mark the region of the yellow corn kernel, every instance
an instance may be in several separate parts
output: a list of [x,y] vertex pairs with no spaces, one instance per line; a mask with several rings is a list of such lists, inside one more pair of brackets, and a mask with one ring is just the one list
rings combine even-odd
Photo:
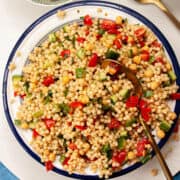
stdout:
[[56,157],[57,156],[53,153],[50,153],[49,156],[49,160],[53,162],[54,160],[55,162]]
[[165,132],[163,130],[159,129],[157,131],[157,137],[161,139],[165,137]]
[[137,68],[136,64],[133,64],[133,63],[128,67],[132,70],[137,70]]
[[45,157],[46,156],[49,156],[50,153],[49,150],[46,149],[44,152]]
[[64,76],[63,75],[62,82],[64,85],[68,84],[70,80],[69,76]]
[[116,24],[120,24],[118,25],[122,24],[123,18],[121,16],[117,16],[115,20]]
[[128,159],[131,160],[132,160],[136,157],[134,152],[133,151],[129,151],[131,152],[128,152]]
[[152,69],[148,68],[150,69],[147,69],[144,73],[145,77],[152,77],[153,76],[153,72]]
[[150,87],[152,90],[155,90],[157,87],[158,89],[159,83],[155,81],[153,82],[151,82]]
[[90,103],[89,102],[89,97],[86,95],[82,95],[79,97],[79,101],[83,103],[84,104]]
[[133,46],[132,49],[133,54],[135,57],[138,53],[138,48],[135,46]]
[[147,46],[145,46],[141,48],[141,51],[148,51],[149,49],[149,47]]
[[29,126],[28,125],[26,122],[24,122],[21,124],[21,128],[24,129],[28,129]]
[[95,46],[91,43],[87,43],[87,45],[86,43],[84,47],[85,49],[86,50],[92,50],[94,47]]
[[135,64],[140,64],[141,60],[141,57],[140,56],[136,56],[133,58],[133,62],[137,63]]
[[165,66],[168,71],[172,69],[171,65],[168,61],[168,64],[167,62]]

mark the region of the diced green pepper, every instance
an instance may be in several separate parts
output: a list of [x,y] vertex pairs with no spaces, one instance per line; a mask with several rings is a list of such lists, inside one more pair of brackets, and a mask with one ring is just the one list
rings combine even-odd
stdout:
[[17,119],[15,119],[14,122],[16,126],[20,126],[21,125],[21,121]]
[[30,93],[29,92],[29,88],[30,86],[28,81],[26,81],[23,86],[24,86],[26,94]]
[[124,130],[120,132],[120,136],[126,138],[128,137],[128,135],[127,131]]
[[13,74],[12,79],[13,86],[17,86],[18,84],[22,79],[22,75],[14,75]]
[[103,29],[99,29],[98,33],[99,35],[103,35],[105,32],[105,30]]
[[122,89],[119,93],[120,96],[124,98],[122,99],[124,99],[128,98],[130,94],[130,90],[128,89]]
[[108,105],[102,104],[102,109],[105,113],[111,111],[111,112],[115,112],[114,108],[110,105]]
[[69,89],[67,87],[63,92],[65,97],[68,95]]
[[152,155],[150,154],[148,154],[140,158],[140,162],[142,162],[144,164],[149,160],[151,159]]
[[41,110],[39,111],[38,111],[33,114],[33,118],[39,118],[45,113]]
[[47,96],[44,97],[44,104],[45,104],[49,103],[52,99],[53,94],[51,90],[49,90]]
[[154,56],[150,56],[150,58],[148,62],[152,64],[155,60],[155,57]]
[[69,26],[68,25],[64,25],[63,28],[62,28],[65,33],[67,33],[69,29]]
[[74,48],[75,46],[76,39],[75,34],[72,39],[72,42]]
[[133,126],[131,125],[137,122],[137,119],[135,118],[133,118],[131,119],[125,122],[127,123],[126,124],[125,123],[126,127]]
[[177,78],[174,72],[173,71],[169,71],[168,74],[171,80],[174,81],[177,79]]
[[167,121],[163,121],[159,124],[161,125],[159,126],[161,130],[166,131],[164,132],[168,132],[171,126]]
[[131,48],[128,52],[128,57],[131,58],[133,57],[133,52]]
[[108,159],[111,159],[112,155],[112,151],[109,144],[105,144],[105,146],[104,144],[101,150],[102,153],[106,155]]
[[112,95],[111,97],[111,101],[113,105],[114,104],[118,101],[118,97],[116,95]]
[[86,73],[86,69],[84,68],[76,68],[76,78],[84,78]]
[[51,33],[51,35],[50,33],[48,37],[49,41],[50,42],[56,42],[56,38],[55,33]]
[[118,147],[119,149],[123,149],[125,147],[125,143],[126,143],[125,137],[120,137],[120,139],[119,137],[117,141],[118,143]]
[[105,57],[108,59],[112,59],[117,60],[120,55],[120,54],[112,50],[109,50],[105,53]]
[[153,95],[153,91],[149,90],[148,90],[144,92],[144,97],[148,97],[147,98],[152,96]]
[[62,104],[59,104],[59,107],[60,111],[64,114],[62,115],[67,115],[69,113],[70,109],[69,105],[64,103],[60,103]]
[[85,52],[84,48],[80,48],[77,52],[78,59],[79,58],[82,60],[85,56]]
[[99,76],[99,80],[102,81],[108,80],[107,79],[107,77],[105,72],[100,72]]
[[62,164],[63,163],[66,157],[64,156],[66,155],[61,155],[59,160]]

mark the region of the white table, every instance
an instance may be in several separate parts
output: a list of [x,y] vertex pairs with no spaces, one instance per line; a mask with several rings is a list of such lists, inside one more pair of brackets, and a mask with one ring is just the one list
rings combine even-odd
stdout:
[[[51,9],[51,8],[36,6],[30,4],[24,0],[0,0],[0,10],[1,14],[0,19],[1,25],[0,32],[0,70],[1,74],[0,79],[2,89],[2,81],[4,69],[9,54],[14,45],[18,38],[28,25],[32,23],[36,19],[44,13]],[[5,117],[2,105],[2,96],[0,100],[0,160],[13,172],[22,180],[57,180],[61,179],[64,180],[69,178],[58,175],[53,172],[46,173],[44,168],[27,154],[18,143],[10,130]],[[131,8],[138,11],[148,18],[156,25],[157,25],[167,38],[171,44],[175,52],[177,57],[180,61],[180,33],[163,13],[157,8],[151,5],[142,6],[138,4],[132,0],[114,0],[114,2],[118,2]],[[124,176],[115,179],[131,180],[131,179],[135,180],[144,179],[148,180],[153,178],[150,174],[150,170],[153,168],[160,168],[155,158],[139,169],[132,172]],[[179,169],[180,171],[180,141],[176,142],[169,142],[163,149],[163,151],[167,151],[171,146],[175,147],[172,152],[168,154],[167,161],[169,165],[173,173],[173,174]],[[180,0],[164,0],[167,5],[172,12],[180,19]],[[162,171],[157,176],[152,179],[156,180],[162,180],[163,178]],[[177,166],[179,161],[179,167]]]

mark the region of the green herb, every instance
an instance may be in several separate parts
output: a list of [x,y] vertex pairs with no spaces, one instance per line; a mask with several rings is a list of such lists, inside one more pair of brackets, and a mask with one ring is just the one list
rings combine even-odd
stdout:
[[33,117],[34,118],[39,118],[45,113],[41,110],[40,110],[36,112],[32,115]]
[[133,52],[131,48],[128,52],[128,57],[131,58],[133,57]]
[[84,68],[76,68],[76,78],[84,78],[86,73],[86,69]]
[[69,36],[65,36],[64,39],[70,41],[71,41],[70,37]]
[[105,30],[103,29],[99,29],[98,33],[99,35],[103,35],[105,32]]
[[144,92],[144,97],[149,98],[147,97],[152,97],[153,95],[153,91],[149,90],[148,90]]
[[170,80],[163,82],[162,86],[165,87],[172,85],[171,84]]
[[29,89],[30,86],[28,81],[26,81],[23,85],[25,89],[25,91],[28,95]]
[[149,63],[151,63],[151,64],[155,61],[155,57],[154,56],[150,56]]
[[84,16],[81,16],[80,19],[83,20],[84,20]]
[[74,48],[75,48],[75,44],[76,40],[75,34],[72,39],[72,43]]
[[63,139],[63,136],[64,135],[60,134],[57,136],[59,139]]
[[124,98],[122,99],[127,99],[128,98],[130,94],[130,90],[128,89],[122,89],[119,93],[120,96]]
[[112,50],[109,50],[105,53],[105,57],[108,59],[112,59],[117,60],[120,55],[120,54]]
[[62,115],[67,115],[69,113],[70,109],[69,105],[64,103],[60,103],[62,104],[59,104],[59,107],[60,111],[64,114]]
[[69,90],[67,87],[63,92],[65,97],[67,97]]
[[151,154],[147,154],[147,155],[140,158],[140,163],[141,161],[144,165],[148,160],[150,160],[152,156]]
[[48,90],[48,92],[47,96],[44,97],[44,104],[46,104],[50,102],[51,102],[53,94],[51,90]]
[[105,146],[104,144],[101,150],[102,153],[105,154],[108,159],[111,159],[112,157],[112,151],[109,144],[105,144]]
[[159,124],[161,125],[159,126],[161,130],[166,131],[164,132],[168,132],[171,126],[167,121],[163,121]]
[[125,131],[121,131],[120,134],[120,136],[126,138],[128,137],[128,132],[124,130]]
[[127,127],[132,126],[132,124],[136,123],[137,121],[137,119],[135,118],[133,118],[127,121],[126,122],[125,126]]
[[117,139],[118,145],[119,150],[120,149],[123,149],[125,147],[125,143],[126,143],[125,137],[121,137]]
[[66,157],[64,156],[66,155],[61,155],[59,160],[62,164],[63,163]]
[[14,122],[16,126],[20,126],[21,125],[21,121],[17,119],[15,119]]
[[102,109],[105,113],[111,111],[111,112],[115,112],[115,109],[110,105],[106,105],[102,104]]
[[118,102],[118,97],[116,95],[112,95],[111,98],[111,102],[113,105],[116,104],[117,100]]

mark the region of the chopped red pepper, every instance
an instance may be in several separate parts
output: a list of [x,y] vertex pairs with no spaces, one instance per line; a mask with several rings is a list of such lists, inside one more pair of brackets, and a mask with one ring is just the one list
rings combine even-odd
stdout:
[[154,47],[159,47],[159,49],[162,45],[156,40],[155,40],[150,44]]
[[70,50],[68,49],[64,49],[66,50],[61,51],[60,55],[64,58],[66,58],[70,56]]
[[131,96],[127,99],[126,103],[126,107],[130,108],[131,107],[137,107],[138,106],[139,98],[138,96]]
[[147,101],[146,101],[142,99],[139,101],[139,108],[142,109],[147,107],[148,105]]
[[174,100],[180,100],[180,93],[174,93],[170,95],[170,98]]
[[147,121],[149,120],[151,111],[151,108],[147,107],[142,109],[141,110],[141,115],[144,120]]
[[55,120],[54,120],[50,118],[44,118],[43,120],[47,128],[47,129],[51,129],[50,128],[55,126]]
[[116,29],[109,29],[107,32],[110,34],[118,34],[120,32]]
[[138,42],[140,46],[140,47],[144,47],[145,43],[144,40],[142,40],[138,41]]
[[80,43],[84,43],[85,39],[84,37],[77,37],[76,40]]
[[108,30],[117,29],[117,26],[115,22],[111,20],[108,20],[104,19],[101,24],[101,28],[108,31]]
[[49,161],[45,162],[46,171],[49,171],[53,169],[54,167],[52,163],[52,161]]
[[93,24],[92,19],[90,15],[86,15],[85,17],[84,15],[84,24],[90,26]]
[[121,39],[123,44],[127,44],[128,40],[128,36],[127,35],[123,35],[122,37],[121,35]]
[[75,128],[80,130],[84,130],[88,128],[86,126],[76,125]]
[[95,53],[93,53],[89,61],[88,67],[95,67],[97,65],[98,61],[98,55]]
[[125,161],[127,153],[125,152],[127,151],[121,150],[123,151],[118,151],[113,153],[112,160],[113,161],[118,162],[120,165]]
[[165,63],[162,57],[157,57],[153,63],[152,64],[158,63],[165,64]]
[[77,147],[75,143],[70,143],[68,146],[70,149],[75,150],[77,149]]
[[101,34],[97,34],[96,37],[97,41],[98,40],[103,36]]
[[144,36],[146,32],[146,30],[144,28],[140,28],[134,31],[135,36],[138,38],[138,39],[144,37]]
[[46,76],[43,81],[42,84],[48,87],[49,86],[54,83],[54,79],[52,75],[48,75],[50,76]]
[[71,109],[72,108],[76,108],[81,107],[81,108],[85,105],[81,102],[79,101],[75,101],[71,103],[70,104]]
[[32,135],[32,136],[34,139],[38,137],[39,135],[39,133],[34,129],[33,128]]
[[140,57],[141,55],[141,59],[145,61],[148,61],[150,59],[150,55],[148,51],[142,51]]
[[89,35],[89,30],[87,30],[89,29],[85,30],[85,34],[86,36]]
[[18,96],[18,91],[14,91],[14,95],[15,97]]
[[68,161],[70,160],[70,157],[66,157],[63,162],[62,164],[64,165],[68,165]]
[[21,99],[25,99],[23,98],[27,95],[25,94],[21,94],[19,95]]
[[120,49],[122,47],[121,40],[119,39],[115,39],[114,42],[113,42],[117,49]]
[[136,148],[137,152],[137,156],[140,157],[145,155],[145,145],[148,144],[149,144],[149,140],[146,138],[142,138],[137,144]]
[[120,123],[116,118],[112,117],[110,123],[108,125],[109,129],[116,129],[120,127]]

